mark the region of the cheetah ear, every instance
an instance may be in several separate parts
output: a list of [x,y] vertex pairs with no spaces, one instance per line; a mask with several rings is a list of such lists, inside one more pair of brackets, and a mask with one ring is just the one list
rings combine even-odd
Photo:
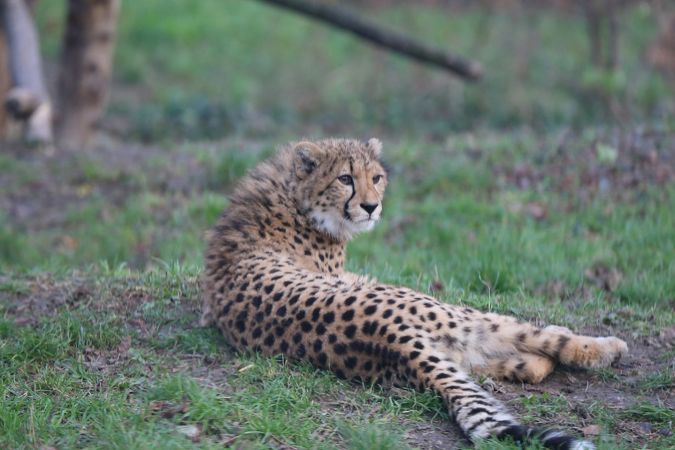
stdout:
[[317,145],[308,141],[302,141],[294,145],[294,153],[296,156],[296,160],[295,167],[297,175],[301,178],[310,174],[311,174],[318,165],[325,152]]
[[376,138],[372,138],[367,141],[367,146],[371,151],[373,155],[375,158],[379,158],[381,154],[382,146],[382,144],[380,140]]

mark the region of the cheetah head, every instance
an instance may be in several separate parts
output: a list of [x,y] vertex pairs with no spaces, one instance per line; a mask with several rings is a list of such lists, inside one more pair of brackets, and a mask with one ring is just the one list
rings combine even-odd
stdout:
[[371,230],[380,217],[382,209],[382,201],[387,182],[387,174],[380,161],[382,143],[376,139],[371,139],[366,142],[341,139],[314,142],[302,141],[293,146],[294,171],[298,181],[297,198],[301,211],[309,217],[313,225],[319,230],[339,240],[348,240],[356,233]]

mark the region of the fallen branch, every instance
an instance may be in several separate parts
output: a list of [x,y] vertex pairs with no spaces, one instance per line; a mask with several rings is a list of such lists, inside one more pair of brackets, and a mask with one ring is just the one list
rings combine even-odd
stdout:
[[429,47],[409,37],[394,31],[385,29],[361,18],[350,12],[341,8],[303,0],[258,0],[272,5],[288,9],[312,17],[337,28],[350,32],[374,44],[391,50],[418,61],[445,69],[465,79],[473,81],[479,79],[482,75],[482,69],[480,64],[437,48]]

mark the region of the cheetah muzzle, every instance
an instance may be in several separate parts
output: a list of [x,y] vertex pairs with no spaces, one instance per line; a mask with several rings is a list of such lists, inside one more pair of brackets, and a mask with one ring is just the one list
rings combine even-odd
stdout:
[[333,139],[314,142],[299,142],[283,148],[277,155],[259,165],[240,182],[231,197],[231,202],[209,234],[206,261],[203,324],[215,323],[234,349],[305,360],[335,372],[338,377],[433,390],[438,393],[465,434],[473,441],[493,436],[523,442],[536,437],[549,449],[591,449],[593,445],[563,432],[522,426],[500,402],[470,378],[469,373],[539,384],[559,363],[589,368],[607,366],[627,352],[626,343],[614,337],[597,338],[577,335],[562,327],[538,328],[513,318],[443,303],[429,296],[404,287],[387,285],[344,271],[345,243],[358,233],[371,229],[379,219],[388,176],[380,161],[381,143],[375,139],[367,141]]

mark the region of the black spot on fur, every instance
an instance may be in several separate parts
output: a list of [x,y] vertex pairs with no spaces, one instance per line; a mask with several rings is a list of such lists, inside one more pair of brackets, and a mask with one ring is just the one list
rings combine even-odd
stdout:
[[345,354],[347,350],[347,346],[345,344],[341,343],[338,343],[333,346],[333,348],[335,353],[339,355]]
[[327,362],[328,359],[327,354],[322,352],[322,353],[319,354],[317,358],[318,363],[322,366],[326,366]]
[[362,333],[366,334],[367,335],[374,335],[377,330],[379,324],[375,321],[365,321],[361,329]]
[[349,369],[354,369],[356,366],[358,362],[357,358],[352,356],[353,357],[349,357],[344,360],[345,366],[346,367]]
[[349,309],[343,313],[341,317],[343,321],[350,321],[353,319],[354,315],[354,311],[353,309]]
[[318,353],[319,352],[322,350],[322,342],[320,339],[316,339],[314,342],[313,347],[314,352]]

